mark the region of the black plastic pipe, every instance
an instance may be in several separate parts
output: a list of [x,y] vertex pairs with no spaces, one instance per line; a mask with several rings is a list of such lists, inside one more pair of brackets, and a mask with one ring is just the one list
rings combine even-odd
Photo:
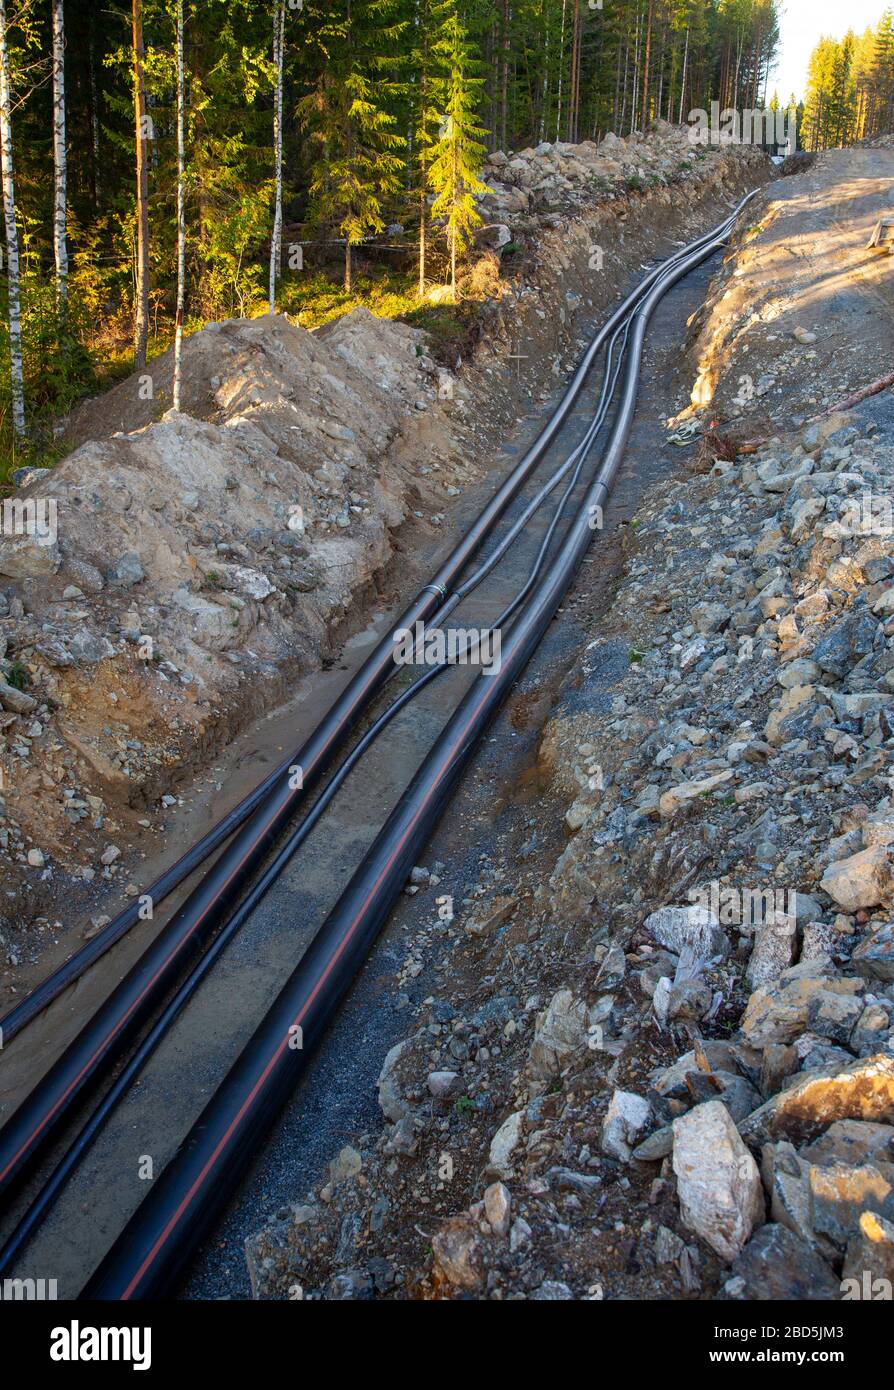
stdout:
[[[343,746],[373,696],[395,670],[393,631],[423,622],[437,612],[447,590],[473,556],[562,427],[603,344],[648,290],[683,253],[651,270],[595,334],[553,416],[416,600],[369,657],[285,769],[256,805],[231,842],[162,931],[0,1131],[0,1195],[14,1184],[30,1161],[55,1132],[75,1100],[114,1062],[149,1017],[196,952],[201,952],[336,750]],[[299,768],[299,777],[290,776],[290,768]]]
[[728,228],[659,275],[634,316],[620,403],[604,460],[543,582],[503,642],[499,674],[479,676],[433,746],[337,903],[267,1014],[164,1171],[124,1229],[84,1290],[84,1298],[113,1299],[149,1298],[166,1293],[232,1193],[264,1134],[296,1085],[308,1057],[360,967],[482,735],[545,633],[592,539],[591,510],[606,501],[624,452],[633,418],[644,334],[654,306],[673,284],[725,242]]
[[[446,586],[453,581],[484,540],[561,429],[608,334],[633,306],[661,271],[661,265],[644,278],[594,337],[554,415],[429,584],[397,625],[412,627],[417,620],[430,616],[432,606]],[[263,781],[145,890],[156,907],[250,817],[293,765],[303,767],[306,791],[324,764],[320,758],[314,763],[308,742],[277,767]],[[0,1019],[0,1039],[6,1046],[21,1030],[127,933],[139,921],[140,903],[127,905],[100,931]],[[326,717],[337,726],[324,751],[329,759],[342,747],[360,715],[388,675],[379,666],[383,646],[391,652],[390,637],[377,647],[351,681]]]
[[[310,833],[354,767],[388,724],[417,694],[448,667],[445,663],[427,670],[384,711],[346,757],[313,806],[215,938],[146,1035],[27,1208],[0,1250],[0,1277],[8,1273],[57,1200],[71,1176],[169,1030],[215,964]],[[582,441],[568,459],[575,467],[543,538],[527,581],[494,624],[501,629],[524,601],[537,580],[556,529],[607,414],[620,370],[630,323],[616,330],[607,349],[605,376],[595,416]],[[499,557],[492,557],[462,586],[464,591],[483,579]],[[564,464],[539,494],[539,506],[568,470]],[[617,337],[623,338],[618,364],[611,363]],[[461,599],[456,593],[442,611]]]

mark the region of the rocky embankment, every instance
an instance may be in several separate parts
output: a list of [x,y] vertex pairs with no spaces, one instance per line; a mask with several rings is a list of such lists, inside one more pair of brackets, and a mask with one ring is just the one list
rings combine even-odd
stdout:
[[[324,1180],[248,1242],[248,1262],[258,1297],[886,1299],[894,1285],[894,528],[894,436],[887,397],[876,396],[853,414],[829,413],[725,459],[708,437],[689,476],[656,488],[634,524],[627,572],[544,731],[539,754],[544,806],[563,806],[568,843],[545,874],[536,858],[537,818],[531,820],[531,842],[511,858],[483,857],[480,882],[457,904],[444,897],[439,867],[415,871],[412,891],[430,895],[430,922],[409,949],[401,978],[411,979],[434,942],[438,985],[414,1007],[407,1035],[387,1056],[378,1085],[383,1128],[354,1138],[334,1156]],[[832,332],[830,316],[817,310],[814,328]]]
[[[112,879],[121,872],[120,853],[150,812],[163,817],[179,784],[247,718],[281,699],[288,677],[317,666],[353,604],[389,562],[396,528],[408,521],[435,535],[446,503],[471,475],[457,448],[463,432],[455,406],[452,429],[437,399],[442,370],[428,357],[422,333],[359,311],[314,335],[280,319],[231,320],[196,333],[185,345],[185,406],[150,423],[155,406],[141,398],[136,378],[80,410],[72,433],[90,437],[50,472],[27,475],[14,500],[21,510],[0,539],[1,611],[0,753],[2,769],[0,852],[13,866],[0,926],[24,926],[48,899],[60,870],[82,881]],[[145,380],[160,391],[171,366],[168,354]]]
[[756,457],[666,489],[642,516],[636,557],[600,637],[543,737],[543,769],[567,801],[568,844],[546,883],[520,865],[488,865],[470,902],[451,920],[431,886],[432,932],[443,935],[443,989],[420,1005],[412,1033],[388,1055],[378,1087],[385,1126],[335,1156],[325,1185],[262,1232],[248,1250],[257,1290],[262,1295],[375,1296],[838,1298],[866,1278],[894,1280],[894,850],[891,751],[894,681],[894,539],[864,534],[852,501],[894,478],[894,444],[859,423],[835,417],[805,429],[794,447],[774,438]]
[[[701,184],[709,173],[729,162],[730,149],[692,143],[688,127],[671,125],[660,120],[651,125],[646,135],[635,133],[625,138],[609,133],[600,142],[587,141],[577,144],[544,142],[516,153],[495,152],[485,166],[481,177],[491,191],[479,201],[479,209],[487,224],[478,234],[478,240],[498,248],[518,238],[561,226],[568,218],[600,201],[609,201],[627,194],[685,184]],[[755,170],[766,168],[766,158],[760,151],[740,146],[732,156]]]

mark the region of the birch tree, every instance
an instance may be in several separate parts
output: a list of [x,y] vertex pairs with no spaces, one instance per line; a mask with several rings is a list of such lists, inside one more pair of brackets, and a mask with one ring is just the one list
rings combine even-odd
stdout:
[[270,254],[269,289],[269,314],[274,315],[276,311],[276,288],[281,260],[282,220],[283,111],[283,56],[284,42],[285,0],[277,0],[274,17],[274,33],[273,52],[276,86],[274,112],[275,205]]
[[181,404],[183,320],[185,301],[185,273],[186,251],[185,220],[185,84],[183,0],[177,0],[176,24],[177,28],[177,138],[178,160],[177,197],[177,297],[174,360],[173,405],[175,411],[180,411]]
[[133,76],[136,154],[136,229],[137,233],[135,307],[134,323],[135,369],[140,370],[146,366],[149,317],[149,242],[147,141],[150,135],[150,126],[146,108],[145,59],[142,14],[142,0],[132,0],[133,55]]
[[68,295],[68,258],[66,240],[67,198],[67,174],[64,33],[64,17],[63,0],[53,0],[53,54],[52,58],[53,90],[54,209],[53,234],[56,275],[56,306],[60,325],[65,323]]
[[14,186],[14,181],[9,50],[8,46],[6,0],[0,0],[0,171],[2,175],[6,247],[12,415],[13,432],[19,440],[25,436],[24,384],[21,339],[21,305],[19,255]]

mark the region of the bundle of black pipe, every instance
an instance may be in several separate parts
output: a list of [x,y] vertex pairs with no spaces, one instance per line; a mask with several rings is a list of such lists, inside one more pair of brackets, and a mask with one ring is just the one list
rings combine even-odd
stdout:
[[[213,943],[190,972],[134,1052],[29,1205],[0,1251],[0,1276],[13,1269],[22,1250],[45,1219],[77,1167],[202,982],[302,844],[369,747],[394,717],[450,665],[446,663],[429,669],[391,703],[355,745],[304,817],[217,935]],[[539,490],[487,560],[481,563],[441,610],[442,614],[480,583],[492,569],[509,544],[568,472],[572,474],[544,535],[528,579],[496,621],[495,628],[500,632],[530,593],[541,571],[557,528],[605,419],[619,374],[629,330],[629,321],[616,329],[607,349],[604,379],[597,409],[582,441]],[[618,361],[614,361],[616,344],[620,338]]]
[[[288,778],[290,767],[301,766],[303,774],[302,792],[306,794],[344,743],[374,696],[393,671],[390,633],[353,677],[312,738],[275,769],[179,859],[144,890],[156,908],[264,803],[274,788]],[[664,268],[661,264],[644,278],[593,338],[556,410],[540,434],[431,581],[395,626],[411,628],[416,620],[430,618],[441,596],[476,552],[562,428],[605,341]],[[140,902],[130,904],[23,999],[0,1018],[0,1036],[6,1044],[131,929],[139,921]]]
[[[219,925],[233,909],[238,897],[338,748],[342,747],[371,700],[394,670],[392,633],[387,634],[303,746],[242,805],[253,808],[238,833],[165,928],[0,1131],[0,1193],[10,1187],[59,1126],[77,1098],[112,1065],[150,1017],[194,955],[204,950]],[[596,333],[550,421],[422,593],[394,628],[410,628],[438,614],[442,599],[560,431],[604,343],[666,270],[666,263],[649,272]],[[79,974],[77,957],[52,978],[68,973],[50,997]],[[195,866],[199,846],[182,860]],[[289,767],[301,767],[301,779],[289,776]],[[177,866],[168,873],[170,892]],[[714,232],[693,244],[703,247]],[[130,921],[125,913],[116,922]],[[115,929],[121,936],[127,925]]]
[[658,275],[633,318],[628,358],[614,425],[604,459],[557,554],[531,600],[503,639],[501,669],[497,676],[479,676],[444,729],[375,840],[351,882],[231,1070],[84,1290],[85,1298],[124,1299],[160,1296],[170,1287],[238,1183],[261,1138],[295,1086],[308,1057],[357,972],[482,735],[544,634],[592,539],[592,508],[605,505],[623,455],[633,418],[643,341],[653,308],[672,285],[723,244],[729,231],[726,222],[721,231]]

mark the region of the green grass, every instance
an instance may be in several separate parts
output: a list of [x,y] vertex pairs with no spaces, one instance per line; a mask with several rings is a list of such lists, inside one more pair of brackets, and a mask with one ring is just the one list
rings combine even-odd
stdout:
[[[479,282],[461,283],[459,304],[435,303],[419,299],[416,274],[375,265],[356,275],[350,294],[337,281],[338,268],[283,277],[278,288],[278,309],[305,329],[315,330],[362,306],[379,318],[404,322],[429,334],[429,349],[437,361],[454,368],[458,357],[467,357],[474,342],[481,304],[497,291],[499,268],[496,260]],[[0,490],[8,487],[11,472],[22,467],[53,467],[68,450],[54,438],[54,423],[85,397],[110,388],[133,372],[133,347],[126,337],[106,338],[93,351],[72,339],[63,351],[44,334],[34,351],[27,355],[25,392],[28,417],[28,439],[16,442],[10,427],[9,401],[0,391]],[[161,314],[153,323],[148,346],[148,360],[154,360],[171,346],[174,336],[173,320]],[[244,305],[248,317],[266,313],[267,301],[258,299]],[[204,327],[202,320],[190,319],[184,328],[188,334]],[[90,326],[78,323],[85,340],[90,339]],[[519,249],[512,246],[504,248],[504,256]]]
[[355,276],[352,291],[347,292],[320,271],[284,284],[280,301],[283,311],[303,328],[316,329],[362,306],[379,318],[401,321],[426,332],[431,336],[431,350],[435,357],[453,365],[457,355],[466,351],[480,301],[463,299],[458,304],[434,304],[418,298],[418,278],[413,274],[380,268],[367,274]]
[[30,678],[26,669],[20,661],[14,661],[11,665],[6,677],[6,683],[10,686],[20,691],[24,691],[30,683]]

